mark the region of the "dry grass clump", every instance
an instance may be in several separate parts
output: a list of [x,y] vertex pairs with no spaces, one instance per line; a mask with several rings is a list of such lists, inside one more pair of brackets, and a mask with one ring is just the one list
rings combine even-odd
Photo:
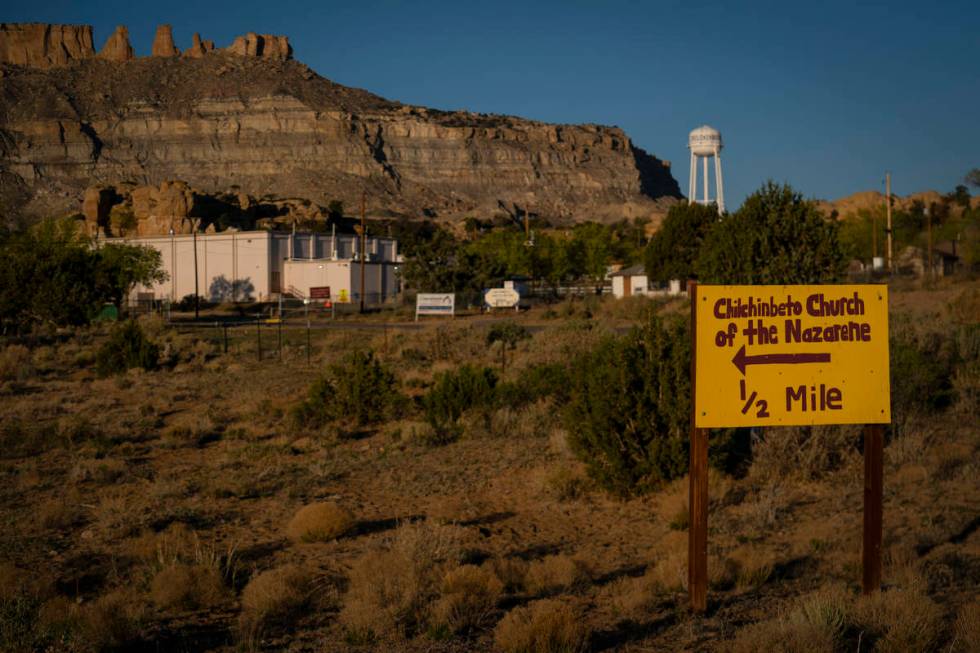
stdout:
[[34,373],[32,358],[30,350],[26,346],[14,344],[6,347],[0,350],[0,381],[7,381],[22,382],[28,380]]
[[584,562],[562,554],[545,557],[532,563],[528,569],[525,580],[525,584],[528,591],[537,595],[553,594],[565,591],[574,591],[582,588],[589,583],[591,576],[589,569]]
[[44,529],[64,529],[73,526],[81,521],[83,514],[77,495],[72,494],[68,496],[52,498],[39,504],[36,511],[37,520]]
[[[689,523],[689,509],[688,502],[689,496],[688,477],[686,476],[673,482],[657,495],[657,512],[663,521],[673,530],[687,530]],[[713,489],[709,487],[709,496]]]
[[397,530],[385,549],[368,553],[355,561],[349,576],[350,585],[340,617],[351,640],[368,641],[376,637],[390,634],[411,636],[423,630],[429,621],[431,604],[438,596],[446,574],[460,565],[463,553],[461,528],[424,522],[417,524],[407,524]]
[[581,496],[586,492],[588,485],[588,480],[580,473],[564,465],[557,467],[548,474],[544,481],[545,488],[549,494],[559,501],[571,501]]
[[753,461],[750,470],[750,476],[761,481],[774,481],[784,479],[816,480],[839,468],[846,462],[859,456],[855,446],[860,436],[860,427],[850,426],[815,426],[766,429],[765,436],[755,440],[752,445]]
[[454,633],[461,633],[480,626],[487,622],[494,610],[503,592],[504,585],[491,570],[473,565],[465,565],[458,568],[449,570],[443,577],[440,597],[431,608],[431,623],[437,627],[444,627]]
[[760,651],[783,653],[807,653],[823,651],[831,653],[836,649],[849,621],[851,598],[843,589],[835,586],[822,589],[794,602],[791,607],[773,619],[748,626],[738,632],[731,648],[733,653],[756,653]]
[[494,632],[494,642],[505,653],[579,653],[586,650],[590,633],[588,627],[583,623],[581,612],[568,603],[553,599],[543,599],[532,603],[525,607],[518,607],[507,614],[498,624]]
[[112,458],[79,458],[69,472],[69,478],[77,483],[90,481],[101,484],[110,483],[119,479],[126,473],[127,465],[125,461]]
[[321,502],[307,505],[301,508],[293,517],[287,525],[286,534],[289,539],[294,542],[317,542],[333,540],[351,531],[356,524],[351,513],[333,502]]
[[160,570],[151,580],[150,595],[156,607],[166,609],[190,610],[213,606],[223,601],[228,593],[220,574],[214,567],[201,564],[174,564]]
[[79,627],[85,641],[91,645],[94,650],[123,650],[137,641],[147,616],[146,607],[141,597],[131,589],[116,589],[84,607],[81,613]]
[[965,653],[975,653],[980,647],[980,600],[976,600],[962,607],[959,612],[954,627],[954,639],[951,649]]
[[609,601],[614,611],[619,617],[632,620],[647,617],[656,610],[664,592],[664,588],[655,576],[648,571],[643,576],[635,577],[622,577],[611,583],[608,589]]
[[296,565],[288,565],[264,571],[252,578],[245,587],[241,597],[242,611],[240,625],[244,633],[254,632],[263,626],[274,624],[286,625],[294,619],[307,602],[310,578],[306,570]]
[[495,558],[489,563],[492,568],[496,576],[503,584],[506,591],[511,592],[515,592],[522,591],[525,586],[525,581],[529,565],[523,560],[519,558]]
[[942,634],[943,614],[941,609],[925,592],[924,584],[919,578],[909,577],[902,586],[861,598],[856,603],[854,612],[855,622],[875,640],[875,651],[894,653],[914,653],[934,650]]
[[[653,581],[668,591],[685,591],[687,587],[687,571],[688,537],[686,532],[678,531],[672,531],[663,537],[657,545],[653,555],[654,562],[647,572]],[[709,560],[709,574],[712,566]]]
[[755,589],[764,584],[772,575],[774,568],[774,561],[768,553],[757,546],[746,546],[735,550],[728,555],[728,559],[733,563],[735,571],[735,585],[742,589]]

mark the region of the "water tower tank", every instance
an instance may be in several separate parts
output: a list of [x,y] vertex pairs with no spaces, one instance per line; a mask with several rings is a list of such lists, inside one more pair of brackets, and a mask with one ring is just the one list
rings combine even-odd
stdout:
[[720,132],[710,126],[704,125],[691,131],[689,137],[689,148],[694,156],[711,156],[716,152],[721,150],[723,146]]

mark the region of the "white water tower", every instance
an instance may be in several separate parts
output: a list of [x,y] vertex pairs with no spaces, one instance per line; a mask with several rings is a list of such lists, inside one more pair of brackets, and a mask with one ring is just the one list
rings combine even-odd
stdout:
[[[689,191],[688,198],[690,203],[698,202],[707,205],[714,201],[717,205],[719,216],[725,211],[723,185],[720,152],[723,146],[720,132],[710,126],[704,125],[690,132],[688,146],[691,153]],[[715,177],[715,200],[709,199],[709,166],[708,161],[709,157],[714,157]],[[698,161],[699,157],[703,164],[703,191],[701,200],[696,198]]]

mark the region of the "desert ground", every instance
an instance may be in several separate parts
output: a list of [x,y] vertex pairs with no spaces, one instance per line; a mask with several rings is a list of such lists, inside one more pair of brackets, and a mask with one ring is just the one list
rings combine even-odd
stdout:
[[[160,348],[160,367],[100,377],[96,357],[113,327],[105,325],[10,342],[0,353],[0,647],[7,651],[599,651],[980,651],[980,373],[978,369],[980,283],[964,281],[931,288],[893,287],[891,328],[925,361],[957,346],[958,363],[928,378],[893,377],[894,422],[887,432],[885,453],[884,586],[878,595],[860,596],[863,459],[860,427],[777,429],[753,434],[751,458],[738,473],[711,472],[708,613],[692,615],[686,595],[687,477],[635,496],[615,495],[597,486],[568,444],[563,401],[550,395],[468,409],[447,438],[434,433],[420,406],[439,375],[467,365],[491,369],[501,382],[519,382],[540,365],[564,365],[605,337],[619,337],[654,314],[686,316],[686,299],[570,300],[520,313],[425,320],[410,329],[408,309],[341,321],[340,326],[388,322],[390,329],[314,328],[308,364],[305,330],[288,326],[281,353],[272,326],[263,332],[265,356],[258,361],[254,329],[233,329],[227,354],[218,329],[175,328],[158,315],[139,318],[143,330]],[[397,401],[384,418],[357,425],[348,404],[313,423],[298,408],[321,376],[367,349],[393,379]],[[489,329],[504,322],[528,329],[501,363],[501,343],[488,344]],[[376,401],[377,396],[353,396],[351,404]]]

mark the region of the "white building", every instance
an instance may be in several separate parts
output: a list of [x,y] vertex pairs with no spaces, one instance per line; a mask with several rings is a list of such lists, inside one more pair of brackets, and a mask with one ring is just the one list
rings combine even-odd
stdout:
[[[168,281],[146,288],[136,288],[135,293],[153,293],[154,298],[175,301],[195,293],[195,245],[196,243],[197,293],[209,301],[269,301],[284,293],[303,298],[310,296],[310,287],[330,287],[330,297],[336,301],[359,301],[361,277],[358,236],[314,233],[281,233],[266,231],[230,232],[182,234],[106,240],[153,247],[161,253],[163,268],[168,274]],[[395,239],[367,238],[365,245],[364,285],[366,302],[377,303],[395,297],[400,289],[398,269],[401,260]]]
[[617,298],[621,298],[636,295],[646,295],[650,289],[647,275],[643,264],[638,264],[621,269],[611,275],[613,295]]
[[620,298],[638,295],[649,296],[678,295],[682,292],[680,280],[672,280],[664,287],[655,283],[651,284],[646,273],[644,263],[621,269],[611,274],[612,290],[615,297]]

